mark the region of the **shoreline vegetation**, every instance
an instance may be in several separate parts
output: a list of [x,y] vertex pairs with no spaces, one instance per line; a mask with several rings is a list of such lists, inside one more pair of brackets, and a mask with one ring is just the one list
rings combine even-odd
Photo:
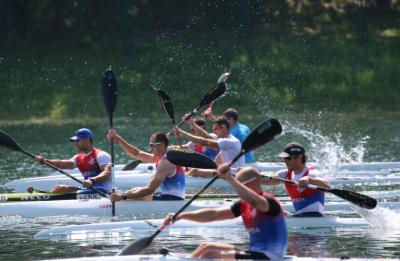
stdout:
[[[234,105],[242,114],[255,115],[305,111],[312,112],[362,113],[366,114],[376,111],[397,111],[400,98],[400,58],[400,4],[395,4],[386,11],[379,5],[384,1],[368,2],[366,6],[357,6],[351,1],[333,1],[316,4],[312,1],[274,1],[266,3],[256,1],[249,5],[263,5],[261,9],[250,6],[251,26],[244,31],[240,24],[235,4],[222,3],[217,7],[195,2],[181,6],[173,1],[164,7],[166,14],[161,10],[149,8],[153,1],[137,3],[126,10],[137,10],[126,14],[136,27],[131,30],[133,40],[127,42],[122,33],[127,28],[120,27],[120,9],[106,1],[75,2],[71,1],[47,1],[39,5],[26,3],[24,17],[29,16],[31,24],[16,25],[16,34],[6,42],[0,40],[0,80],[1,84],[0,107],[0,121],[62,121],[78,118],[85,119],[103,117],[105,113],[99,83],[101,72],[111,67],[116,74],[119,89],[116,113],[119,117],[161,119],[163,115],[154,88],[163,89],[169,94],[177,112],[191,111],[205,93],[216,81],[218,76],[225,71],[231,72],[230,82],[231,86],[226,96],[216,102],[217,112]],[[45,11],[51,13],[59,9],[64,11],[45,18],[39,15]],[[186,9],[178,19],[174,14],[173,8]],[[97,13],[81,13],[92,9],[96,5]],[[92,16],[109,20],[94,20],[90,23]],[[153,24],[162,20],[167,24]],[[222,7],[226,12],[220,13]]]

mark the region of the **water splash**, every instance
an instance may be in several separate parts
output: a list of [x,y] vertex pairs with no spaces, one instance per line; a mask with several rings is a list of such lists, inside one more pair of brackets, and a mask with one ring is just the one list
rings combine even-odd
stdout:
[[360,214],[373,229],[374,234],[377,235],[382,236],[390,234],[400,234],[400,222],[399,224],[400,216],[400,210],[396,209],[391,209],[382,207],[378,205],[374,210],[368,210],[361,208],[355,206],[354,208],[356,212]]
[[342,163],[361,163],[366,150],[365,145],[369,137],[367,136],[356,142],[356,145],[346,150],[341,134],[337,133],[334,137],[325,136],[318,131],[309,131],[307,127],[299,126],[285,121],[284,125],[286,134],[294,134],[306,140],[310,145],[303,144],[307,149],[308,161],[316,162],[323,173],[327,175],[336,175],[339,171]]

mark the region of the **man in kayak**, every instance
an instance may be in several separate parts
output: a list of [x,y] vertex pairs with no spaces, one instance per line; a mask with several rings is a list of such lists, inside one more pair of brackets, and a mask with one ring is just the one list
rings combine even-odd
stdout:
[[[249,135],[250,131],[249,127],[241,123],[239,123],[239,115],[236,109],[232,108],[229,108],[224,111],[222,116],[226,118],[228,120],[230,127],[231,134],[238,139],[242,143],[247,136]],[[215,117],[212,112],[212,106],[210,106],[203,114],[206,118],[207,119],[211,120],[215,120]],[[254,156],[254,152],[252,151],[245,154],[245,163],[250,163],[255,162]]]
[[253,168],[247,167],[240,170],[235,179],[231,174],[226,164],[220,166],[217,173],[219,177],[225,179],[236,191],[241,200],[234,203],[229,207],[203,209],[195,211],[181,213],[173,220],[173,214],[168,214],[165,219],[164,225],[169,225],[173,222],[183,219],[201,222],[208,222],[220,220],[232,219],[241,215],[245,228],[248,230],[250,239],[250,246],[248,251],[241,250],[231,244],[212,242],[203,243],[191,254],[191,258],[217,259],[240,259],[279,260],[283,258],[287,250],[288,232],[287,227],[282,208],[278,200],[272,195],[263,191],[261,185],[261,178],[259,173]]
[[[217,139],[217,135],[213,133],[208,133],[206,129],[206,124],[205,120],[201,117],[197,116],[193,118],[187,117],[191,114],[188,114],[183,117],[183,121],[188,125],[190,126],[190,130],[193,135],[198,136],[209,139]],[[189,141],[189,142],[181,146],[183,147],[183,148],[188,150],[197,152],[202,154],[214,160],[218,153],[218,150],[198,144],[196,144],[191,141]],[[178,146],[174,146],[175,148],[179,148]]]
[[[219,117],[214,121],[212,126],[213,132],[217,135],[217,139],[210,138],[206,138],[199,136],[194,135],[187,132],[175,126],[175,130],[177,134],[185,137],[194,143],[197,144],[218,150],[219,152],[215,159],[215,160],[218,165],[231,161],[236,155],[240,153],[241,149],[241,144],[239,140],[232,135],[231,135],[228,121],[224,117]],[[212,176],[214,171],[210,170],[203,170],[193,169],[191,174],[194,176],[198,176],[207,177]],[[233,168],[237,168],[244,167],[245,160],[243,155],[239,160],[232,165]]]
[[[166,134],[162,132],[156,132],[151,135],[149,145],[150,149],[150,153],[141,150],[130,144],[119,135],[112,128],[107,135],[108,139],[115,141],[121,146],[123,150],[131,156],[146,163],[156,163],[156,172],[144,187],[134,188],[123,193],[122,194],[114,193],[110,196],[111,200],[117,201],[130,199],[163,200],[185,200],[185,174],[182,167],[174,165],[166,158],[166,154],[169,141]],[[160,188],[160,192],[155,193],[158,188]]]
[[[318,217],[323,216],[322,214],[324,210],[324,200],[325,196],[323,192],[308,188],[306,187],[309,185],[314,185],[329,188],[329,183],[325,178],[320,177],[321,173],[313,167],[306,167],[306,160],[305,149],[301,144],[292,142],[285,146],[283,152],[278,155],[284,160],[284,161],[288,169],[281,170],[276,173],[273,176],[294,181],[300,183],[297,185],[285,183],[286,189],[293,203],[294,208],[296,212],[293,216],[302,217]],[[281,181],[276,179],[270,179],[262,182],[267,185],[276,185],[281,183]]]
[[81,193],[93,193],[89,186],[105,193],[111,193],[111,156],[106,152],[96,148],[93,145],[93,134],[88,128],[82,128],[75,132],[75,136],[71,137],[69,140],[74,143],[76,150],[81,153],[76,155],[70,159],[64,160],[53,159],[51,160],[39,155],[34,158],[41,164],[45,161],[62,169],[71,169],[78,168],[84,178],[83,185],[83,189],[68,185],[62,185],[60,184],[51,189],[50,192],[67,193],[72,193],[76,192]]

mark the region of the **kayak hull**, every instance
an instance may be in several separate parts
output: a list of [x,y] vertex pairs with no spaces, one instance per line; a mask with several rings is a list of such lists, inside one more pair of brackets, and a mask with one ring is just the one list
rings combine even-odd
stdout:
[[[163,219],[155,219],[151,220],[139,220],[119,222],[113,222],[79,225],[74,225],[58,227],[55,227],[41,231],[35,235],[35,238],[40,239],[48,239],[54,236],[56,237],[63,234],[80,233],[90,234],[95,233],[104,233],[108,235],[112,235],[110,232],[116,233],[117,232],[125,233],[140,230],[158,229],[163,223]],[[350,227],[367,227],[368,223],[363,218],[343,218],[331,216],[327,217],[290,217],[286,218],[288,228],[327,228]],[[232,229],[244,229],[243,223],[241,218],[235,218],[235,219],[202,223],[185,220],[179,220],[171,226],[171,229],[188,229],[186,228],[201,229],[210,228],[215,229],[219,228],[223,229],[227,228]]]
[[[52,216],[61,216],[65,215],[72,216],[78,216],[82,215],[100,217],[110,217],[112,205],[109,199],[104,198],[100,199],[68,200],[41,201],[21,202],[12,202],[4,204],[0,204],[0,216],[19,216],[29,218]],[[153,216],[163,216],[168,213],[177,211],[183,206],[186,201],[156,201],[134,200],[116,202],[116,216],[133,217],[137,218]],[[192,210],[209,207],[213,208],[230,206],[234,200],[196,200],[189,205],[188,210]],[[325,202],[325,211],[352,211],[353,209],[351,204],[344,202]],[[400,202],[392,203],[379,203],[380,206],[394,208],[400,208]],[[294,210],[291,202],[285,202],[281,204],[288,211],[293,212]]]
[[[19,193],[26,192],[29,187],[33,187],[39,190],[47,191],[51,190],[54,186],[59,184],[70,185],[79,187],[81,185],[70,178],[64,176],[55,175],[51,176],[19,179],[9,182],[5,184],[6,187]],[[389,176],[361,176],[331,177],[327,177],[331,185],[342,185],[371,184],[375,183],[380,184],[400,184],[400,175],[391,175]],[[144,186],[149,180],[152,177],[153,173],[140,173],[133,171],[124,172],[116,171],[115,174],[115,185],[117,189],[122,190],[128,189],[134,187]],[[186,187],[201,187],[207,184],[210,178],[186,177]],[[217,180],[213,185],[223,188],[229,187],[228,183],[222,180]],[[75,177],[81,180],[84,178],[79,174],[74,174]]]

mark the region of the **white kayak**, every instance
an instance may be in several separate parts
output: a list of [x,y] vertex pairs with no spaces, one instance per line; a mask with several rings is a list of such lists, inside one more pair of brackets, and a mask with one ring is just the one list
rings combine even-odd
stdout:
[[[400,170],[400,162],[362,162],[358,163],[342,163],[338,165],[336,169],[340,171],[379,171],[386,170],[391,171]],[[277,171],[286,167],[283,162],[256,162],[250,163],[245,165],[254,167],[258,170],[264,172],[273,172]],[[135,171],[142,172],[151,172],[155,169],[155,165],[151,163],[139,163],[134,169]],[[115,167],[115,171],[122,171],[126,164],[116,164]],[[75,173],[79,173],[78,168],[73,170],[66,170],[69,174]],[[307,163],[307,165],[314,166],[320,168],[319,164],[315,163]],[[55,171],[50,174],[53,175],[60,175],[59,171]]]
[[[60,216],[64,215],[73,216],[78,216],[83,215],[101,217],[111,217],[111,203],[108,199],[102,198],[103,199],[73,200],[34,201],[28,202],[24,202],[6,203],[0,204],[0,216],[19,216],[29,218],[52,216]],[[141,218],[139,217],[149,217],[150,215],[163,216],[168,213],[176,211],[184,205],[185,201],[155,201],[133,200],[116,202],[116,216]],[[211,207],[231,206],[233,200],[196,200],[187,208],[190,210]],[[352,205],[346,202],[325,202],[325,211],[353,211]],[[389,202],[384,203],[379,203],[379,206],[395,209],[400,208],[400,202]],[[287,211],[294,212],[292,202],[286,202],[281,204]]]
[[[119,222],[113,222],[79,225],[74,225],[55,227],[41,231],[35,235],[35,238],[40,239],[48,239],[54,236],[56,237],[63,234],[80,233],[92,234],[96,232],[110,234],[109,232],[119,232],[123,233],[146,229],[156,229],[163,224],[163,219],[153,219],[151,220],[139,220]],[[324,217],[290,217],[286,218],[287,224],[289,228],[326,228],[349,227],[365,227],[369,224],[362,218],[343,218],[331,216]],[[211,228],[244,228],[242,220],[240,217],[235,219],[202,223],[185,220],[179,220],[171,226],[171,229],[175,229],[194,228],[198,229]]]
[[[57,261],[61,260],[66,261],[123,261],[181,261],[202,261],[211,260],[215,261],[215,259],[197,259],[188,257],[188,254],[182,253],[169,253],[171,254],[163,255],[160,254],[156,255],[140,255],[118,256],[106,256],[98,257],[100,256],[92,257],[71,258],[63,259],[58,259],[46,260],[49,261]],[[292,261],[290,260],[297,261],[340,261],[344,258],[319,257],[305,257],[289,256],[285,256],[281,261]],[[383,259],[363,258],[345,258],[346,260],[359,261],[374,261],[374,260],[378,261]],[[388,259],[385,258],[384,261],[399,260],[395,259]]]
[[[75,186],[80,186],[80,184],[70,178],[63,175],[54,175],[49,176],[30,178],[25,178],[12,181],[5,184],[5,187],[13,190],[18,193],[26,192],[29,187],[32,187],[38,190],[47,191],[51,190],[56,184],[65,184]],[[389,185],[400,184],[400,175],[398,172],[397,174],[368,176],[339,176],[335,177],[331,176],[327,177],[331,185],[346,185],[369,184]],[[115,171],[115,185],[118,190],[125,190],[134,187],[144,186],[153,175],[153,170],[151,173],[139,172],[135,171]],[[186,187],[197,187],[204,186],[209,180],[209,178],[186,177]],[[225,188],[229,186],[229,184],[222,180],[218,180],[212,185]],[[72,174],[78,179],[83,180],[82,174]]]

